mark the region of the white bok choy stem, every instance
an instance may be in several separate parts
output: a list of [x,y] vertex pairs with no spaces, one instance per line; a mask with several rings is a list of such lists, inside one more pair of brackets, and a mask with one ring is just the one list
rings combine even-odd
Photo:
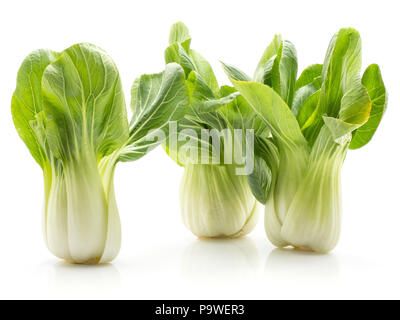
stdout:
[[246,176],[240,175],[236,175],[234,167],[227,165],[223,166],[196,164],[186,164],[181,184],[180,197],[182,216],[185,226],[200,238],[205,237],[209,238],[230,237],[237,237],[245,235],[252,231],[258,220],[258,202],[254,200],[250,189],[247,182]]

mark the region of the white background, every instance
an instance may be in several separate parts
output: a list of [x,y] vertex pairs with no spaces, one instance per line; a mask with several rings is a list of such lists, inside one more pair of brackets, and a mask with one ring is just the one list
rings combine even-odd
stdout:
[[[399,163],[400,116],[399,1],[250,1],[187,1],[83,1],[0,1],[0,141],[0,298],[226,298],[400,298],[400,170]],[[363,41],[363,68],[374,62],[379,63],[390,95],[388,110],[373,141],[363,149],[349,152],[343,168],[343,227],[341,241],[330,255],[317,255],[274,249],[265,236],[262,220],[254,232],[244,239],[224,241],[199,241],[181,224],[177,193],[183,171],[159,149],[137,162],[118,165],[115,179],[116,191],[123,227],[123,242],[120,254],[112,264],[101,266],[76,266],[63,263],[49,253],[42,239],[41,222],[43,195],[42,172],[17,134],[11,119],[10,102],[15,85],[16,74],[22,60],[32,50],[43,47],[60,51],[77,42],[92,42],[108,51],[119,67],[128,101],[130,85],[138,74],[160,72],[164,66],[163,51],[167,45],[170,24],[180,20],[187,24],[193,37],[192,46],[212,63],[221,84],[229,83],[219,68],[218,59],[238,66],[248,73],[252,73],[264,49],[275,33],[280,33],[297,46],[300,69],[312,63],[322,63],[331,36],[342,27],[352,26],[360,31]]]

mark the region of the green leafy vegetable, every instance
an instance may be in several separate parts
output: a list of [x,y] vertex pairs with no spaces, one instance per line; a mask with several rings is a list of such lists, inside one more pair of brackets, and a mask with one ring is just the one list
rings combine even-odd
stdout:
[[286,50],[287,60],[283,59],[285,42],[280,37],[276,37],[263,56],[255,74],[255,82],[243,77],[237,68],[224,66],[225,71],[236,88],[258,116],[270,130],[272,136],[266,140],[255,139],[255,148],[257,156],[263,160],[248,179],[254,195],[261,201],[266,200],[265,215],[265,226],[268,237],[276,246],[283,247],[288,246],[321,252],[328,252],[334,248],[339,239],[341,210],[340,179],[342,164],[349,148],[354,149],[364,146],[372,137],[384,113],[387,102],[387,96],[378,65],[369,66],[361,79],[361,40],[358,32],[353,29],[342,29],[332,39],[323,65],[316,64],[305,69],[294,84],[293,77],[297,72],[294,52],[292,48]]
[[[44,229],[46,243],[50,251],[60,258],[77,263],[101,263],[111,261],[118,254],[121,240],[120,221],[114,193],[113,177],[116,163],[120,160],[134,160],[138,158],[135,150],[140,150],[140,157],[153,148],[157,143],[146,138],[152,130],[165,126],[170,119],[177,119],[185,113],[188,101],[188,94],[182,68],[176,64],[167,65],[165,72],[154,77],[143,76],[135,88],[137,92],[134,116],[130,129],[128,124],[124,97],[118,71],[113,61],[102,49],[90,44],[77,44],[59,53],[46,50],[39,50],[32,53],[25,59],[18,73],[17,86],[12,99],[12,111],[15,127],[36,161],[43,168],[45,191]],[[174,99],[180,100],[177,105]]]
[[[169,140],[165,143],[165,148],[169,155],[178,163],[184,166],[184,174],[181,186],[180,198],[183,221],[188,228],[196,235],[200,237],[235,237],[243,235],[251,231],[254,227],[257,220],[257,202],[252,193],[248,184],[246,175],[237,175],[237,169],[243,169],[244,164],[234,163],[237,155],[241,156],[246,147],[246,140],[245,129],[254,128],[259,135],[268,136],[269,131],[259,118],[258,119],[247,102],[240,97],[236,89],[227,86],[219,87],[217,80],[210,65],[202,56],[187,45],[187,41],[190,37],[186,27],[181,22],[172,26],[170,36],[170,45],[165,52],[165,62],[175,62],[180,64],[185,71],[190,95],[190,107],[184,118],[177,123],[177,131],[179,139],[175,144]],[[242,140],[239,142],[233,138],[236,129],[242,133]],[[269,177],[265,176],[263,181],[257,183],[269,184]],[[242,73],[238,72],[238,77],[247,77]],[[216,140],[220,148],[214,149]],[[212,132],[218,133],[213,137]]]

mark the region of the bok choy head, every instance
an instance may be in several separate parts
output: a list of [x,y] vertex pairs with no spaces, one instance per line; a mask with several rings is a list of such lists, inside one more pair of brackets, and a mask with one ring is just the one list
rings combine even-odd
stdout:
[[[234,66],[223,65],[233,84],[271,131],[271,137],[256,144],[257,156],[266,161],[272,177],[271,189],[266,199],[265,216],[265,226],[268,237],[278,247],[290,246],[320,252],[328,252],[334,248],[339,239],[341,220],[341,201],[340,184],[341,168],[348,149],[356,149],[362,147],[370,141],[380,122],[387,104],[387,95],[379,67],[375,64],[370,65],[361,76],[361,40],[358,31],[349,28],[341,30],[332,38],[323,64],[312,65],[304,70],[298,78],[296,50],[291,42],[282,40],[280,36],[276,36],[265,52],[256,70],[253,80]],[[266,170],[259,166],[254,172],[254,178],[249,180],[254,194],[262,194],[265,189],[258,182]],[[271,144],[276,148],[275,157],[271,157]]]
[[30,54],[24,61],[18,73],[17,86],[12,99],[12,113],[15,126],[21,138],[25,142],[33,157],[43,170],[45,191],[43,229],[46,243],[50,251],[58,257],[76,263],[101,263],[110,261],[115,258],[120,249],[121,233],[120,220],[115,199],[113,180],[115,166],[118,161],[130,161],[138,159],[158,143],[145,138],[153,130],[163,126],[171,119],[183,116],[188,102],[188,96],[184,72],[178,64],[168,64],[164,72],[157,76],[157,81],[151,76],[143,76],[138,87],[140,88],[152,85],[154,94],[145,102],[137,103],[134,109],[132,125],[128,124],[125,102],[120,78],[116,65],[105,51],[91,44],[77,44],[59,53],[48,50],[37,50]]
[[[257,220],[257,208],[258,204],[247,182],[246,162],[244,154],[254,142],[252,137],[248,137],[246,131],[247,127],[261,136],[269,136],[269,130],[266,126],[256,115],[245,100],[239,96],[236,88],[225,86],[220,87],[209,63],[196,51],[191,48],[191,38],[187,27],[182,23],[175,23],[171,29],[168,48],[164,51],[166,63],[178,63],[184,69],[190,96],[190,106],[184,118],[178,122],[175,129],[177,136],[177,140],[169,139],[165,145],[166,151],[176,162],[184,167],[184,176],[181,184],[180,197],[182,216],[186,227],[199,237],[236,237],[249,233],[254,227]],[[271,179],[268,175],[263,183],[268,184]]]

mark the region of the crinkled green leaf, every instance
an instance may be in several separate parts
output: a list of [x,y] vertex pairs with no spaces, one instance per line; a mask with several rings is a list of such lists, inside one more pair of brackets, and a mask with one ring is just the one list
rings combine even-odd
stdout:
[[187,53],[190,49],[191,37],[189,31],[187,27],[184,23],[180,22],[176,22],[178,23],[173,24],[170,30],[169,40],[169,44],[171,45],[175,43],[180,43]]
[[361,41],[359,33],[353,29],[349,28],[347,29],[341,29],[331,40],[325,59],[322,72],[322,83],[320,99],[318,106],[303,126],[303,132],[309,142],[313,144],[320,130],[324,123],[321,116],[325,115],[331,117],[338,117],[340,110],[343,96],[353,84],[355,79],[360,72],[361,64]]
[[133,110],[133,114],[130,129],[129,142],[125,147],[120,157],[121,161],[130,161],[138,159],[164,141],[164,139],[160,140],[158,136],[153,137],[153,130],[160,129],[165,133],[165,139],[168,133],[168,125],[170,121],[179,121],[186,113],[189,101],[188,90],[185,81],[185,75],[183,69],[178,65],[173,63],[167,65],[165,70],[162,74],[145,75],[135,82],[133,91],[136,95],[135,102],[136,106]]
[[305,103],[310,97],[318,91],[320,92],[321,84],[321,77],[316,77],[312,82],[303,86],[299,89],[296,92],[293,100],[292,107],[292,112],[293,112],[295,116],[297,116]]
[[170,46],[165,50],[165,62],[170,63],[174,62],[180,64],[185,71],[187,77],[192,71],[196,71],[204,80],[214,93],[218,92],[219,88],[216,78],[211,66],[203,56],[190,48],[191,38],[187,27],[182,22],[178,22],[171,27],[169,42]]
[[326,113],[330,116],[337,116],[340,110],[341,100],[344,94],[352,85],[355,78],[359,75],[361,67],[361,39],[359,33],[353,29],[350,28],[346,29],[342,29],[335,35],[331,41],[325,60],[322,73],[323,79],[323,88],[321,98],[321,109],[322,113]]
[[42,90],[45,102],[44,107],[47,121],[52,122],[48,127],[50,131],[48,134],[53,142],[50,146],[61,148],[53,152],[64,158],[74,157],[84,150],[93,150],[98,157],[106,156],[118,148],[126,141],[128,134],[128,124],[126,120],[126,108],[119,73],[113,61],[104,51],[93,45],[87,44],[79,44],[71,47],[62,52],[59,58],[51,63],[44,71],[42,79]]
[[298,112],[297,117],[298,122],[303,131],[304,126],[307,121],[312,115],[316,109],[318,105],[320,98],[321,90],[318,90],[315,92],[304,101]]
[[325,116],[323,118],[325,124],[331,132],[334,141],[339,143],[345,137],[346,142],[348,140],[347,136],[355,130],[365,124],[369,118],[371,107],[371,101],[367,92],[366,88],[362,85],[360,80],[356,79],[350,89],[343,95],[339,116],[338,118]]
[[132,86],[131,91],[131,108],[133,115],[131,121],[132,123],[136,122],[141,115],[148,109],[158,94],[163,78],[164,73],[163,72],[156,74],[146,74],[141,76],[135,80]]
[[347,90],[343,96],[340,107],[339,118],[344,121],[349,123],[356,124],[360,126],[364,124],[368,119],[370,115],[371,107],[371,101],[367,91],[365,87],[361,83],[360,79],[356,79],[351,87]]
[[275,178],[276,178],[279,162],[278,150],[272,142],[267,139],[256,137],[255,144],[255,150],[254,169],[252,173],[247,176],[248,182],[253,194],[260,203],[265,204],[269,196],[270,190]]
[[136,108],[138,96],[139,87],[140,85],[141,77],[139,77],[135,79],[133,84],[131,88],[131,101],[130,105],[132,112]]
[[189,76],[187,81],[190,93],[192,91],[191,102],[191,106],[193,110],[197,113],[207,113],[212,112],[232,101],[236,98],[239,93],[237,92],[232,92],[231,94],[224,96],[220,98],[215,96],[212,90],[202,78],[200,75],[193,71]]
[[[320,90],[322,83],[322,76],[321,76],[323,65],[319,64],[313,64],[305,69],[300,76],[296,82],[296,90],[293,101],[292,106],[292,111],[297,117],[300,111],[303,107],[307,100],[319,90]],[[316,103],[311,113],[309,111],[311,106],[309,101],[303,110],[300,119],[307,115],[307,118],[311,116],[317,105]],[[307,119],[303,119],[300,124],[301,128]],[[313,98],[313,102],[316,97]]]
[[368,92],[372,105],[370,115],[368,121],[354,132],[352,140],[350,145],[350,149],[357,149],[362,147],[370,141],[376,130],[382,118],[387,106],[387,94],[381,74],[379,66],[375,64],[371,64],[366,70],[362,78],[362,83]]
[[[270,130],[262,119],[254,112],[252,108],[246,100],[241,96],[237,96],[233,101],[219,109],[218,108],[218,112],[222,114],[224,119],[225,119],[231,128],[241,129],[245,130],[250,129],[254,130],[254,134],[259,137],[266,138],[270,135]],[[228,86],[222,86],[221,89],[221,95],[229,96],[233,94],[238,91],[236,89]]]
[[295,117],[286,103],[273,89],[265,85],[255,82],[244,82],[231,79],[231,80],[235,87],[247,101],[251,106],[256,114],[265,122],[272,132],[273,136],[277,138],[279,142],[288,145],[297,144],[301,146],[306,146],[307,144],[302,134],[299,126]]
[[251,78],[242,71],[239,69],[231,65],[226,64],[222,62],[221,63],[226,74],[231,78],[238,81],[251,81]]
[[199,105],[197,109],[199,113],[207,113],[218,110],[219,108],[228,104],[233,101],[237,98],[239,94],[238,92],[234,92],[234,93],[224,97],[206,101],[202,101]]
[[42,50],[33,51],[23,62],[18,72],[16,89],[13,95],[11,108],[14,124],[20,136],[30,151],[37,163],[43,167],[44,163],[47,159],[37,135],[31,125],[35,125],[36,115],[42,112],[44,105],[41,89],[41,82],[43,73],[46,67],[58,57],[58,53],[48,50]]
[[326,126],[329,130],[332,136],[333,140],[337,143],[341,144],[343,140],[343,139],[348,140],[349,134],[360,126],[359,124],[349,123],[337,118],[323,116],[323,120]]
[[216,78],[211,66],[208,62],[202,55],[197,52],[193,50],[190,50],[190,56],[195,66],[195,71],[204,79],[208,86],[212,89],[214,93],[218,92],[219,88],[219,86]]
[[200,129],[205,128],[217,128],[220,130],[226,127],[226,122],[219,114],[214,112],[216,110],[236,97],[236,94],[233,94],[229,97],[217,97],[202,77],[196,72],[192,71],[189,75],[186,81],[190,97],[190,105],[185,116],[187,119],[198,124]]
[[[298,67],[297,62],[297,54],[294,46],[290,41],[282,40],[281,36],[276,36],[272,42],[267,48],[262,57],[257,67],[254,77],[255,81],[262,83],[271,87],[286,101],[289,106],[291,106],[294,97]],[[246,79],[235,79],[244,81]]]
[[178,43],[173,43],[175,44],[170,45],[165,51],[164,55],[166,64],[172,63],[176,63],[180,65],[184,70],[187,77],[192,71],[196,70],[196,67],[193,61],[186,50],[182,47],[182,45]]
[[277,55],[280,48],[281,47],[282,39],[281,35],[275,35],[274,39],[273,40],[268,46],[264,52],[258,64],[253,78],[255,80],[253,81],[264,83],[265,73],[269,63],[270,59],[276,55]]
[[294,46],[290,41],[283,41],[275,59],[272,67],[271,76],[271,86],[283,99],[291,108],[295,90],[298,67],[297,60],[297,55],[296,50]]
[[215,94],[205,81],[196,71],[192,71],[188,76],[187,79],[187,83],[189,91],[191,95],[191,104],[203,101],[212,100],[216,98]]
[[297,78],[296,85],[296,91],[303,87],[308,85],[314,82],[315,79],[321,77],[322,73],[323,65],[321,64],[315,64],[311,65],[305,69],[303,71],[298,79]]
[[269,60],[268,61],[266,64],[264,72],[264,77],[262,83],[270,87],[272,87],[273,69],[275,61],[275,60],[277,56],[275,55]]

